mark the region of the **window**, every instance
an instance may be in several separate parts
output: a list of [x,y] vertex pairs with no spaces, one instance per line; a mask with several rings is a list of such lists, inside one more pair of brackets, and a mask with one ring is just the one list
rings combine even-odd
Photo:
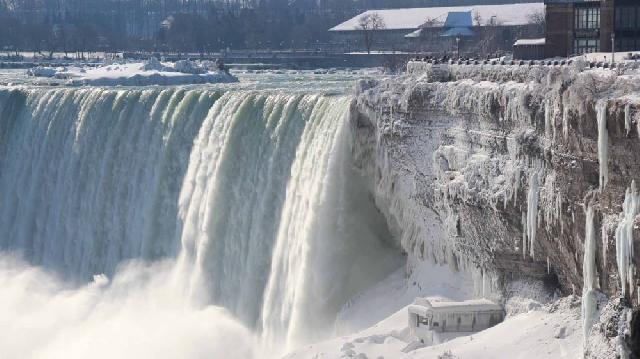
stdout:
[[637,40],[633,38],[620,37],[616,38],[616,51],[633,51],[637,50],[636,41]]
[[623,7],[616,7],[615,12],[615,30],[631,30],[637,28],[637,16],[636,18],[637,11],[637,7],[627,6]]
[[575,9],[575,16],[574,29],[600,29],[600,8],[596,8],[592,7],[591,8],[583,7],[579,7]]
[[600,39],[574,39],[574,54],[580,54],[591,53],[600,51]]

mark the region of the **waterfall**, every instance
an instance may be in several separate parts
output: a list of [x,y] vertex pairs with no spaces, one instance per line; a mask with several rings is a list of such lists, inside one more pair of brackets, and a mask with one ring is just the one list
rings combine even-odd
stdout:
[[176,254],[179,247],[176,242],[177,197],[186,168],[192,141],[209,109],[219,95],[213,92],[189,91],[179,89],[149,90],[63,89],[47,90],[27,90],[3,91],[0,99],[1,121],[7,128],[2,134],[1,143],[6,144],[0,155],[0,248],[21,251],[32,263],[55,269],[68,277],[85,280],[98,273],[112,274],[119,262],[128,258],[155,259]]
[[214,304],[225,308],[237,319],[260,336],[265,343],[281,350],[330,336],[336,313],[354,295],[380,280],[403,264],[383,218],[358,172],[352,166],[347,121],[352,100],[350,96],[256,91],[227,91],[186,88],[120,89],[30,89],[0,90],[0,250],[19,252],[25,259],[81,284],[98,274],[114,275],[123,262],[132,259],[155,261],[165,258],[173,262],[172,281],[180,290],[170,290],[198,308]]

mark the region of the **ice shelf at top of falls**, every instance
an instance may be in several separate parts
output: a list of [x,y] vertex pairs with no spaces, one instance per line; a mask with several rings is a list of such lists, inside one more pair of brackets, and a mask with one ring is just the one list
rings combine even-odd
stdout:
[[640,209],[640,197],[636,189],[635,181],[632,181],[630,188],[626,189],[625,199],[623,205],[622,219],[619,223],[615,233],[616,245],[616,256],[617,264],[620,280],[620,284],[623,295],[627,293],[633,293],[634,287],[634,273],[635,269],[632,262],[633,256],[633,228],[636,217]]
[[600,190],[604,189],[608,181],[608,142],[607,119],[607,100],[599,100],[596,104],[596,109],[598,132],[598,150],[599,172],[599,180]]

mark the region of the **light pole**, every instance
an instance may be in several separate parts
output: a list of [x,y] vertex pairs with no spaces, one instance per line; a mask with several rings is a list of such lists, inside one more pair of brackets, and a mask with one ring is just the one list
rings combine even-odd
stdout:
[[460,45],[459,47],[460,41],[460,37],[458,36],[457,35],[456,40],[457,54],[457,58],[460,59]]
[[613,64],[615,61],[615,32],[612,32],[611,35],[612,46],[612,50],[611,63]]

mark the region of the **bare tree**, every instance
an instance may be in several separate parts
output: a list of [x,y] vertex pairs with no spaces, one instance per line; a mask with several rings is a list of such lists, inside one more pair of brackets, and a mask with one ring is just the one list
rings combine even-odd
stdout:
[[476,26],[481,26],[482,24],[482,18],[480,14],[476,10],[473,14],[473,25]]
[[362,32],[364,44],[368,54],[370,54],[374,39],[375,32],[384,29],[386,26],[382,17],[376,12],[366,13],[359,18],[357,28]]
[[545,14],[544,11],[535,11],[527,15],[528,22],[532,25],[534,25],[537,31],[541,33],[544,31],[546,24]]

